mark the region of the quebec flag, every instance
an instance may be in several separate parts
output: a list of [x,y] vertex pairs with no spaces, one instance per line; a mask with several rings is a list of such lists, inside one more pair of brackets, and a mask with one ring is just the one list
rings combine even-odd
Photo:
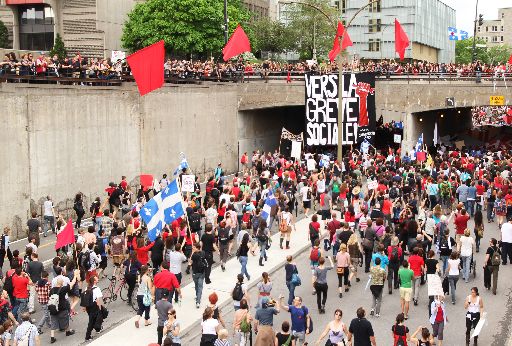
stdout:
[[185,209],[180,191],[178,185],[177,180],[174,180],[164,189],[144,205],[140,211],[140,215],[146,224],[148,229],[148,238],[152,241],[154,241],[166,224],[170,223],[181,216],[185,214]]
[[416,158],[416,153],[422,149],[423,145],[423,132],[419,137],[414,149],[414,155]]
[[265,201],[262,212],[261,213],[261,218],[265,220],[266,220],[267,224],[268,225],[270,221],[270,214],[272,206],[278,205],[274,195],[272,191],[269,191],[269,192]]
[[467,39],[469,35],[467,31],[459,30],[456,28],[452,27],[448,27],[449,40],[455,40],[455,41]]
[[184,169],[189,168],[188,162],[185,157],[183,157],[179,165],[174,172],[175,177],[179,173]]

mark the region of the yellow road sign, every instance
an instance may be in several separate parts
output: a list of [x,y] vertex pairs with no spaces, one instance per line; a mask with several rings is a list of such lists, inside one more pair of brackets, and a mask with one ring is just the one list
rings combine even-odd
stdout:
[[505,100],[504,96],[498,96],[494,95],[496,96],[490,96],[490,105],[498,106],[502,106],[505,105]]

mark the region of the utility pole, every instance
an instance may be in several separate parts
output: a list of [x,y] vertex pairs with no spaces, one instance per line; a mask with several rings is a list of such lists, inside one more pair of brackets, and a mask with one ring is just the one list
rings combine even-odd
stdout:
[[224,0],[224,36],[225,44],[227,44],[228,40],[228,17],[227,4],[227,0]]
[[[342,55],[343,51],[339,52],[337,61],[338,67],[338,119],[337,123],[338,131],[337,161],[339,162],[341,168],[343,168],[343,156],[342,158],[343,150],[343,94],[342,96],[343,89],[342,80],[343,82],[342,61]],[[342,4],[343,0],[338,0],[338,7],[339,11],[340,21],[343,22],[343,9]],[[343,41],[343,37],[338,37],[340,47],[342,47]],[[337,32],[337,25],[336,27],[336,34]],[[343,36],[344,36],[345,32],[344,31]]]
[[474,34],[473,38],[472,55],[472,63],[475,63],[476,59],[476,41],[477,29],[478,11],[478,4],[479,0],[476,0],[475,18],[474,23]]

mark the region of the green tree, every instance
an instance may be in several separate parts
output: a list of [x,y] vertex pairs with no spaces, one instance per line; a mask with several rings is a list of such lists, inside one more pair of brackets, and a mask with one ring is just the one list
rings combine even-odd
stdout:
[[[290,21],[288,25],[290,32],[291,38],[295,44],[295,48],[299,54],[301,59],[312,59],[314,48],[316,47],[317,57],[326,57],[328,52],[332,49],[333,39],[336,32],[336,28],[333,22],[336,22],[337,10],[330,5],[330,1],[326,0],[304,0],[303,2],[312,5],[310,6],[297,4],[290,7]],[[320,8],[328,17],[332,18],[332,20],[329,19],[317,9],[312,6]]]
[[[473,38],[468,39],[456,41],[455,52],[455,62],[459,64],[467,64],[472,62],[472,57]],[[488,62],[488,57],[485,46],[486,42],[482,39],[477,38],[476,43],[477,46],[479,45],[482,47],[477,47],[475,49],[477,59],[486,63]]]
[[8,30],[4,23],[0,20],[0,48],[8,48],[9,43],[8,36]]
[[507,62],[512,53],[512,47],[508,45],[504,44],[503,45],[499,45],[495,46],[492,47],[487,50],[488,62],[488,63],[492,64],[505,63]]
[[254,35],[254,39],[252,43],[252,49],[256,52],[262,52],[260,51],[270,52],[272,57],[276,54],[281,53],[293,47],[291,31],[286,25],[281,22],[275,21],[268,18],[262,18],[252,23],[251,28]]
[[63,59],[67,56],[67,52],[63,41],[62,38],[58,32],[56,36],[54,44],[49,54],[52,58],[55,55],[57,55],[59,59]]
[[[175,54],[220,54],[221,50],[224,45],[223,25],[224,21],[223,2],[216,0],[150,0],[137,4],[128,16],[128,20],[125,23],[121,40],[123,47],[133,52],[161,40],[165,41],[166,51]],[[240,0],[230,0],[228,5],[229,29],[231,34],[239,23],[243,26],[250,38],[251,37],[246,24],[249,19],[249,14],[242,6]]]

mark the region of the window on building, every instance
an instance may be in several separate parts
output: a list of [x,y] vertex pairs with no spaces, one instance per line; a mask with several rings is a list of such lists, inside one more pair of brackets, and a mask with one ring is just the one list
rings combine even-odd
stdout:
[[[341,5],[342,13],[345,13],[346,9],[346,1],[348,0],[341,0]],[[335,8],[339,10],[340,2],[339,0],[336,0],[334,3]]]
[[380,39],[369,39],[369,51],[372,52],[376,52],[380,51]]
[[493,44],[494,43],[498,42],[498,36],[493,36],[492,39]]
[[[378,1],[373,3],[369,6],[369,12],[381,12],[381,0]],[[373,1],[374,0],[369,0],[369,2]]]
[[486,25],[486,32],[490,31],[487,29],[489,29]]
[[501,42],[505,41],[504,40],[504,36],[501,36]]
[[492,26],[491,32],[492,31],[493,32],[497,32],[498,30],[498,26]]
[[501,32],[505,31],[504,30],[504,26],[501,26]]
[[19,35],[20,49],[25,50],[49,50],[53,47],[54,39],[54,14],[52,8],[46,5],[28,5],[26,6],[19,6],[18,12],[19,14]]
[[481,27],[478,27],[477,31],[478,29],[478,32],[481,32]]
[[369,32],[371,33],[380,32],[381,30],[381,19],[370,19],[369,22]]
[[505,13],[503,11],[501,14],[501,18],[504,18],[505,17]]

